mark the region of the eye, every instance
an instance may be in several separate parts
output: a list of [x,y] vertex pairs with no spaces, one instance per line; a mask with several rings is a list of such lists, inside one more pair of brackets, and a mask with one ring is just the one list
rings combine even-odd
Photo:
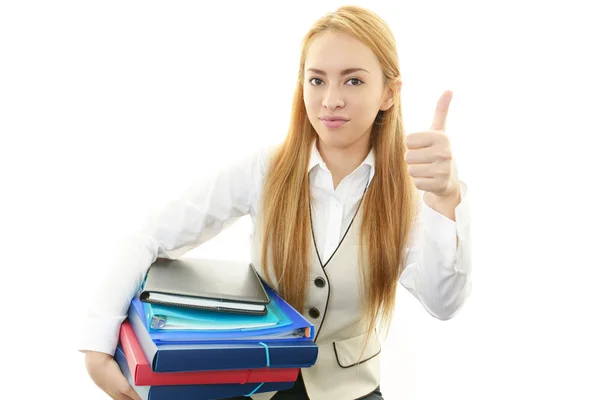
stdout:
[[[314,86],[319,86],[323,84],[325,82],[319,78],[314,77],[309,79],[309,83],[310,83]],[[357,78],[352,78],[347,81],[347,82],[351,82],[353,83],[349,86],[359,86],[365,83],[361,79]]]
[[349,82],[353,81],[356,82],[360,82],[358,83],[353,84],[350,86],[358,86],[363,84],[364,82],[361,80],[357,78],[352,78],[347,81]]

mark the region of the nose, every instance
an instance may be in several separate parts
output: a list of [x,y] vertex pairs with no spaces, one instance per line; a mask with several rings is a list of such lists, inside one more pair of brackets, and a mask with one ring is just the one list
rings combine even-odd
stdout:
[[323,99],[322,106],[328,109],[333,110],[339,108],[344,107],[345,103],[341,94],[339,90],[332,85],[326,92]]

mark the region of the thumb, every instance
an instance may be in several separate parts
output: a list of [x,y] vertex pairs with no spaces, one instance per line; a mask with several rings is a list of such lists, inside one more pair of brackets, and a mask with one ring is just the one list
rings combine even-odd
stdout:
[[436,107],[434,116],[433,121],[431,127],[432,130],[438,130],[445,131],[446,127],[446,121],[448,113],[449,105],[453,95],[453,92],[448,90],[443,93],[439,99]]

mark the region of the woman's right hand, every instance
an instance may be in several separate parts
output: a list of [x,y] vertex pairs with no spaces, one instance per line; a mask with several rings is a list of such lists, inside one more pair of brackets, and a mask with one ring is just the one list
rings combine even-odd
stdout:
[[93,351],[87,351],[85,354],[85,365],[90,376],[95,384],[113,399],[120,400],[142,400],[141,397],[137,394],[121,371],[118,365],[112,356],[106,353]]

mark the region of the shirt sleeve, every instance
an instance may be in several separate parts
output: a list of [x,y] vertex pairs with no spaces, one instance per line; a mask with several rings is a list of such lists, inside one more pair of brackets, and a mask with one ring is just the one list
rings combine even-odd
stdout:
[[142,228],[128,235],[120,242],[115,254],[110,255],[106,275],[92,294],[90,305],[82,323],[78,346],[79,351],[89,350],[103,352],[114,355],[119,337],[120,326],[125,319],[132,299],[140,288],[144,277],[151,264],[158,258],[176,259],[210,239],[244,215],[249,214],[251,208],[255,206],[256,192],[262,184],[269,148],[263,147],[244,158],[229,164],[211,176],[203,177],[189,186],[180,196],[153,210]]
[[[471,293],[472,285],[470,278],[471,272],[471,250],[470,227],[471,213],[466,183],[460,181],[461,201],[455,210],[455,222],[426,205],[421,195],[418,215],[411,236],[411,240],[405,252],[405,269],[401,275],[400,280],[401,284],[418,299],[425,309],[433,316],[441,320],[447,320],[455,316]],[[455,241],[458,235],[458,247]]]

